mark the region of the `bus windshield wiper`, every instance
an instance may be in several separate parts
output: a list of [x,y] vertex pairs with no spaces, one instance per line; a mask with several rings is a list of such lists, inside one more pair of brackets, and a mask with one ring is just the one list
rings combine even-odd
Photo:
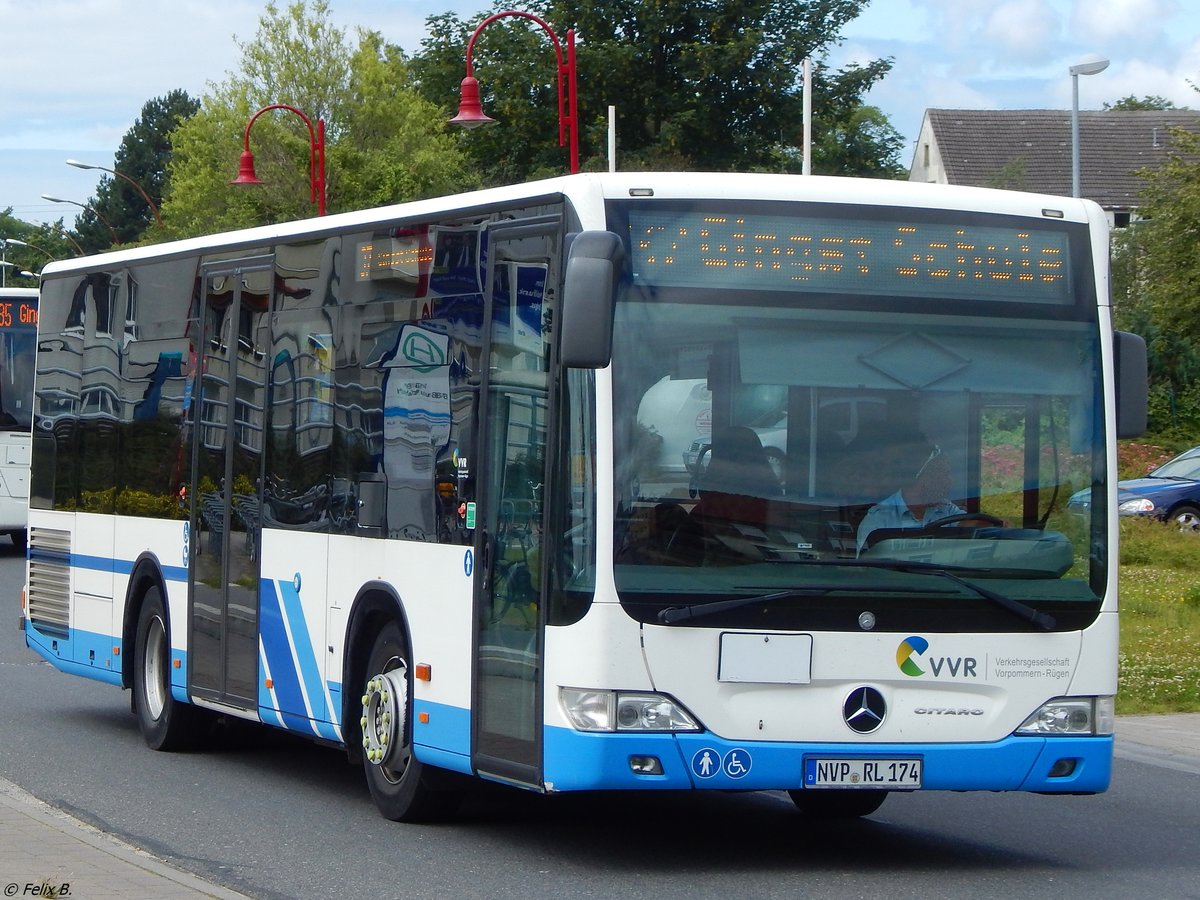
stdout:
[[[879,568],[934,575],[948,580],[1045,631],[1051,631],[1056,625],[1055,618],[1024,603],[967,581],[944,566],[922,562],[868,561],[858,560],[842,564],[872,568]],[[871,589],[880,590],[878,585],[865,586],[860,584],[815,584],[801,588],[795,588],[767,594],[733,598],[718,602],[694,604],[683,607],[668,607],[658,611],[657,620],[664,624],[671,624],[760,603],[768,603],[785,599],[826,596],[830,593]],[[890,593],[930,593],[929,588],[902,588],[888,585],[884,590]]]
[[[778,600],[807,597],[823,597],[835,592],[858,591],[872,589],[879,590],[879,585],[865,586],[861,584],[815,584],[801,588],[796,588],[760,595],[737,597],[722,601],[692,604],[684,607],[668,607],[659,611],[657,618],[660,623],[670,624],[732,610],[750,605],[771,603]],[[885,590],[890,593],[901,593],[926,594],[930,593],[928,588],[908,588],[887,586]]]
[[968,567],[952,567],[923,562],[886,560],[870,561],[857,560],[854,564],[939,576],[962,586],[984,599],[1035,625],[1044,631],[1051,631],[1056,625],[1055,618],[1013,598],[998,593],[968,581],[955,573],[979,571]]

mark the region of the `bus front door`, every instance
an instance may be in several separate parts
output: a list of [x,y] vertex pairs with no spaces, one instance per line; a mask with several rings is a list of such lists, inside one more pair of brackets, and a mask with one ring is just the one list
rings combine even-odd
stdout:
[[260,325],[270,306],[274,269],[271,257],[259,257],[202,269],[200,370],[194,406],[191,521],[193,564],[190,571],[189,686],[193,696],[236,708],[255,709],[258,695],[258,590],[261,477],[266,348],[257,345],[268,330]]
[[476,555],[482,562],[476,574],[475,682],[473,744],[473,763],[478,773],[533,787],[541,787],[542,715],[541,566],[544,529],[542,505],[547,439],[547,413],[550,382],[546,347],[548,338],[542,333],[548,278],[560,233],[557,216],[490,230],[485,320],[489,323],[481,421],[485,424],[479,446],[486,458],[479,470],[480,525],[476,528]]

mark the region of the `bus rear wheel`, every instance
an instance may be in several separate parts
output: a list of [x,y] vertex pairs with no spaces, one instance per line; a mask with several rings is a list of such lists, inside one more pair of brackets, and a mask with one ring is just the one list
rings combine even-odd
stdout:
[[364,766],[368,786],[379,811],[388,820],[409,822],[428,821],[449,816],[456,810],[461,797],[460,793],[441,785],[438,773],[418,760],[412,750],[412,675],[402,630],[394,620],[384,626],[376,637],[368,659],[367,676],[363,689],[361,719]]
[[889,793],[884,790],[812,790],[800,789],[787,791],[796,807],[805,815],[814,818],[824,819],[853,818],[867,816],[878,810]]
[[192,706],[176,701],[171,694],[169,671],[170,659],[170,643],[168,626],[161,594],[157,587],[151,587],[144,597],[136,630],[133,678],[133,702],[143,739],[152,749],[166,751],[186,749],[194,745],[199,733],[200,712]]

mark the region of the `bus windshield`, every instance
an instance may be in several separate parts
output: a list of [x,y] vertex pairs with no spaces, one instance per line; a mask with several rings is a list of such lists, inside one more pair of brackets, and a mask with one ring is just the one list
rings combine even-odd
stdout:
[[1100,498],[1105,477],[1098,322],[1087,226],[991,215],[778,203],[740,206],[736,215],[710,202],[610,205],[610,227],[630,240],[614,330],[614,566],[622,604],[640,621],[727,626],[852,629],[869,627],[858,618],[869,606],[873,628],[989,631],[1084,628],[1099,611],[1103,580],[1089,553],[1106,511],[1067,512],[1071,492],[1088,486]]

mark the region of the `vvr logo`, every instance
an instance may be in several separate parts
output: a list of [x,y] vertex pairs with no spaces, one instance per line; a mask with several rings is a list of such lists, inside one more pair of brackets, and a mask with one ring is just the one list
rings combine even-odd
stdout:
[[[924,657],[929,647],[929,641],[919,636],[909,636],[899,643],[896,654],[896,662],[902,672],[911,677],[917,677],[926,673],[917,662],[915,657]],[[972,657],[930,657],[925,659],[933,676],[940,677],[944,671],[951,677],[974,678],[979,676],[976,670],[977,660]]]

